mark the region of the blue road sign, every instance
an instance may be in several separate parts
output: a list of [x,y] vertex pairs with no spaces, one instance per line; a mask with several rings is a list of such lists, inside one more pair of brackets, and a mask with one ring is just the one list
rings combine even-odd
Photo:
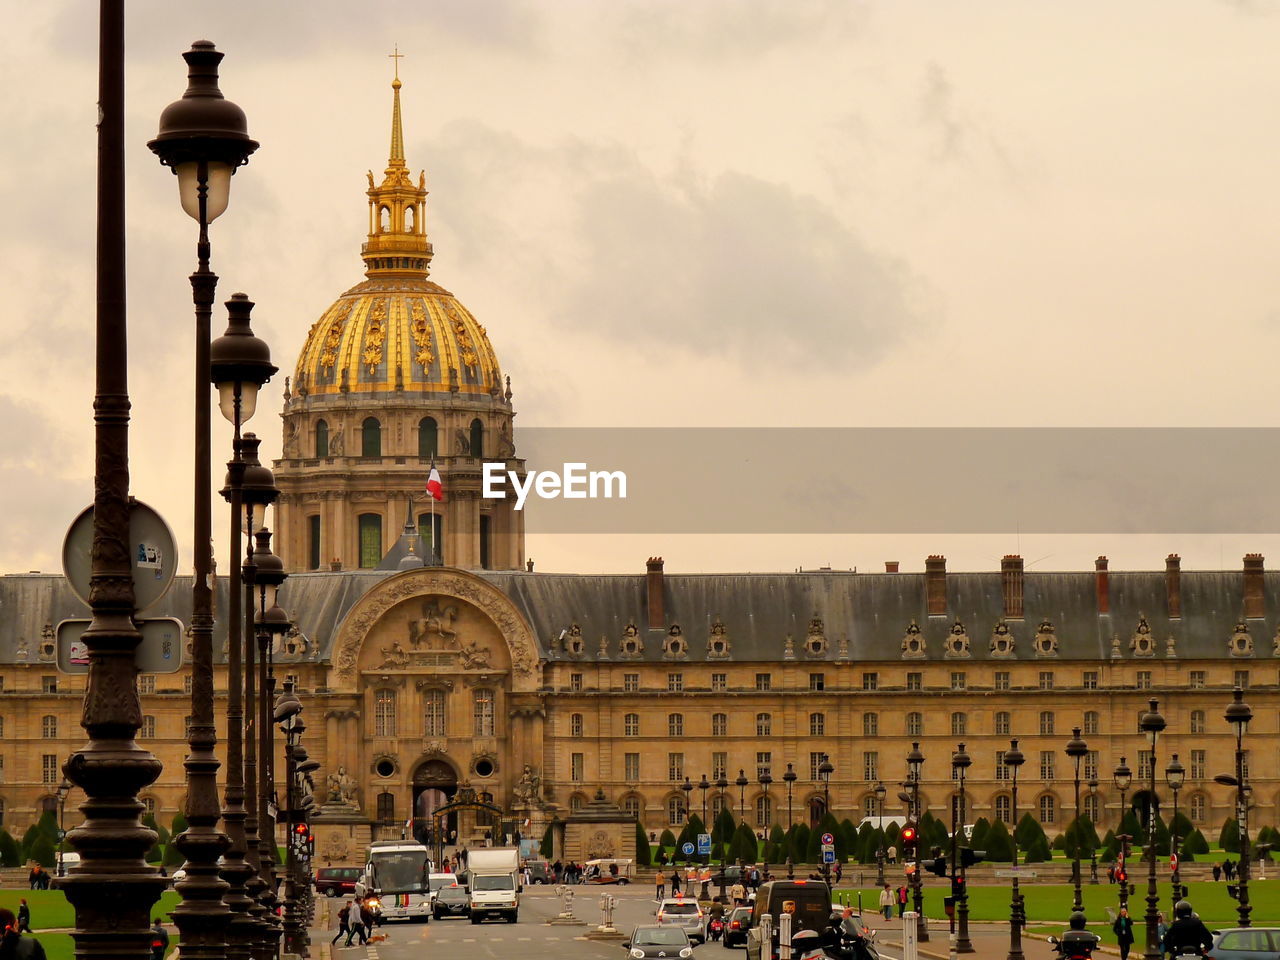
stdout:
[[699,833],[697,841],[697,853],[700,855],[710,855],[712,846],[711,841],[711,835],[708,833]]
[[827,864],[831,864],[835,862],[835,854],[834,850],[823,850],[823,863]]
[[695,854],[695,846],[692,842],[686,841],[681,848],[682,851],[686,856]]

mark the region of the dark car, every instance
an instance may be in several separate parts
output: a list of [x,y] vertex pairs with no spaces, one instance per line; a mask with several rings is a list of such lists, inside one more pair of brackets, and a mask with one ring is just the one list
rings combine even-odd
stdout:
[[359,867],[325,867],[317,870],[315,875],[314,886],[317,892],[332,897],[355,893],[355,885],[364,871]]
[[726,914],[722,942],[725,948],[730,948],[745,945],[747,940],[747,932],[750,922],[751,908],[747,906],[739,906]]
[[1249,928],[1229,928],[1216,931],[1213,936],[1213,947],[1210,953],[1215,960],[1273,960],[1280,952],[1280,928],[1253,927]]
[[693,950],[689,937],[681,927],[670,925],[647,925],[636,927],[630,939],[622,943],[631,960],[656,960],[661,957],[670,960],[692,957]]
[[550,863],[544,860],[530,860],[525,862],[525,867],[529,872],[529,879],[532,884],[549,884],[555,882],[554,872]]
[[469,893],[467,888],[463,886],[444,886],[437,891],[433,907],[433,915],[436,920],[448,916],[464,917],[469,915]]
[[[769,960],[777,954],[778,942],[777,918],[784,912],[792,916],[792,935],[801,930],[810,930],[820,933],[827,926],[832,909],[831,890],[823,880],[794,880],[790,881],[773,881],[760,886],[753,906],[746,944],[747,960]],[[766,914],[773,918],[772,943],[769,948],[762,949],[760,919]]]

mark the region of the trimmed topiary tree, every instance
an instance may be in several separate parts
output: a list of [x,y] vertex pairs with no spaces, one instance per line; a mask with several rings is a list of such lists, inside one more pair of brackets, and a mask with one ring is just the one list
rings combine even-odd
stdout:
[[737,827],[736,820],[726,804],[715,819],[712,831],[713,842],[728,843],[731,839]]
[[21,853],[16,840],[7,830],[0,830],[0,866],[9,867],[18,867],[22,865]]
[[991,862],[1008,863],[1012,861],[1012,838],[1003,821],[997,819],[986,831],[983,840],[983,845],[976,848],[986,850],[986,859]]
[[636,826],[636,856],[637,864],[641,866],[652,866],[652,851],[648,841],[647,834],[637,819]]
[[[548,824],[540,843],[539,852],[544,859],[550,859],[553,853],[554,847],[554,837],[552,825]],[[641,835],[644,832],[637,822],[637,827]],[[177,824],[175,819],[175,830]]]
[[1219,836],[1219,847],[1228,852],[1239,853],[1240,849],[1240,841],[1239,828],[1235,819],[1228,819],[1224,824]]
[[986,848],[987,840],[987,835],[991,828],[990,822],[984,817],[980,817],[975,821],[973,829],[967,845],[974,849],[978,850]]
[[38,832],[27,852],[27,859],[35,861],[45,867],[54,867],[56,863],[56,852],[53,840],[42,832]]
[[662,831],[659,840],[659,846],[664,852],[672,850],[676,848],[676,836],[669,828]]
[[185,817],[182,812],[177,812],[171,821],[170,832],[171,837],[176,837],[187,829],[188,825]]

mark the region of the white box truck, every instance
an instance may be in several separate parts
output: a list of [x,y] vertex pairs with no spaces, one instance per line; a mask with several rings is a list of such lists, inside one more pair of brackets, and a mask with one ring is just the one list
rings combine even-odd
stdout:
[[504,918],[510,923],[517,923],[520,894],[520,882],[519,878],[520,856],[518,848],[511,847],[473,849],[468,851],[466,867],[470,891],[470,920],[473,925],[488,917]]

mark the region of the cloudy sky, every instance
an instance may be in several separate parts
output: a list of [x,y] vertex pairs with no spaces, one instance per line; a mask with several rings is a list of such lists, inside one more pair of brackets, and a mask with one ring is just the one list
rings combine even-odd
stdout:
[[[178,209],[175,180],[145,148],[162,108],[185,89],[181,52],[202,37],[224,50],[222,90],[244,108],[261,150],[235,178],[230,210],[212,228],[220,300],[242,289],[258,303],[254,322],[287,372],[313,319],[360,277],[367,170],[386,165],[392,44],[400,44],[408,163],[427,172],[434,275],[485,324],[514,387],[520,426],[1279,426],[1274,369],[1280,340],[1278,241],[1280,3],[1275,0],[1130,0],[1124,4],[782,0],[438,0],[411,2],[131,2],[128,6],[129,261],[133,492],[165,513],[189,554],[191,303],[195,227]],[[91,498],[96,4],[54,0],[11,7],[0,41],[3,176],[0,180],[0,485],[8,501],[0,533],[0,571],[55,570],[65,525]],[[1020,551],[1036,569],[1080,569],[1105,552],[1117,567],[1159,567],[1172,550],[1190,567],[1236,566],[1246,549],[1280,558],[1280,540],[1268,535],[1063,536],[1021,530],[1013,515],[1004,534],[968,535],[532,537],[528,549],[542,570],[642,570],[645,556],[665,554],[670,570],[769,570],[819,566],[875,568],[888,558],[918,570],[929,552],[947,553],[954,568],[995,569],[1003,553]],[[1132,494],[1141,500],[1178,481],[1177,468],[1134,462]],[[278,454],[280,382],[271,384],[253,426]],[[771,473],[803,476],[807,464],[788,458],[745,477],[767,510]],[[1012,450],[986,468],[1034,484],[1038,465]],[[935,473],[943,491],[948,469],[925,451],[891,469]],[[219,419],[214,450],[228,446]]]

